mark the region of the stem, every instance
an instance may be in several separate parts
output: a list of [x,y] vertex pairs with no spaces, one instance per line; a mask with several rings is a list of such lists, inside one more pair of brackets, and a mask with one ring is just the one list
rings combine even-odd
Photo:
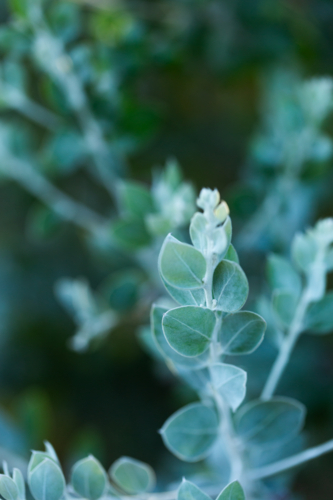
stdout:
[[[231,468],[230,475],[230,482],[240,478],[242,473],[243,465],[236,442],[233,424],[230,413],[230,410],[225,403],[223,399],[215,388],[212,392],[220,419],[220,433],[223,437]],[[207,234],[208,246],[206,256],[206,265],[205,288],[206,304],[208,308],[213,309],[212,285],[213,281],[213,275],[216,265],[216,260],[212,250],[212,242],[210,238],[210,232],[215,228],[214,223],[212,220],[207,229]],[[222,316],[220,312],[215,311],[216,322],[210,347],[210,353],[209,368],[219,360],[219,348],[218,333],[221,327],[222,321]]]
[[291,353],[300,334],[302,332],[304,316],[309,303],[308,296],[308,289],[306,288],[302,295],[288,332],[282,344],[278,355],[274,363],[271,371],[267,380],[261,396],[261,400],[267,400],[271,398],[275,391],[280,379],[289,360]]
[[5,90],[5,94],[8,101],[12,107],[14,109],[34,122],[39,124],[52,131],[54,131],[59,127],[60,121],[59,117],[50,111],[30,99],[17,89],[6,84]]
[[28,163],[12,156],[2,154],[2,163],[0,169],[4,174],[23,185],[28,191],[36,196],[61,217],[94,234],[106,226],[107,220],[84,205],[74,200],[54,186]]
[[298,338],[302,332],[304,327],[304,317],[310,303],[321,299],[325,292],[326,268],[324,264],[326,247],[325,245],[318,250],[315,259],[311,266],[307,275],[307,282],[300,299],[292,322],[284,340],[281,345],[280,350],[264,387],[261,397],[262,400],[267,400],[271,398],[276,388],[288,362],[292,351]]
[[36,26],[35,24],[32,26],[36,33],[40,45],[47,44],[48,48],[52,53],[50,56],[41,58],[41,63],[44,69],[51,77],[57,81],[68,101],[70,106],[75,113],[83,134],[84,141],[96,168],[99,177],[112,197],[116,197],[116,190],[115,181],[116,177],[115,172],[118,162],[115,157],[111,155],[109,147],[105,140],[103,131],[91,111],[82,83],[74,71],[72,66],[72,62],[65,50],[63,43],[55,37],[48,28],[47,24],[43,21],[42,25]]
[[248,473],[247,477],[251,480],[259,480],[280,473],[316,458],[326,453],[333,451],[333,439],[323,444],[308,449],[295,455],[260,468],[255,469]]

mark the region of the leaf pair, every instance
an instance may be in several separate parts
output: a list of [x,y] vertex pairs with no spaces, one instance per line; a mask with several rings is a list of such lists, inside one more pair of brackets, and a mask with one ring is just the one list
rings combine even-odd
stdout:
[[[276,397],[268,401],[253,401],[245,405],[237,411],[234,421],[235,432],[245,447],[258,447],[267,448],[286,443],[300,431],[303,425],[305,416],[305,409],[303,405],[296,401],[289,398]],[[208,456],[218,436],[219,428],[218,418],[214,408],[200,403],[195,403],[186,406],[178,411],[167,420],[160,431],[164,442],[167,448],[180,459],[190,462],[196,462]],[[230,372],[222,376],[224,365],[214,365],[213,382],[218,389],[222,391],[226,400],[230,394],[229,404],[236,407],[241,401],[243,396],[241,392],[237,395],[244,382],[241,373],[237,372],[238,367],[229,367]],[[227,381],[232,377],[232,368],[236,368],[233,382]],[[228,387],[228,383],[235,383],[234,387]]]
[[193,357],[201,355],[207,350],[211,342],[215,329],[218,328],[218,339],[221,344],[223,354],[231,355],[242,354],[247,354],[255,350],[262,341],[266,325],[265,321],[258,315],[254,313],[243,311],[228,315],[223,319],[220,327],[217,321],[215,313],[211,310],[207,308],[195,306],[184,306],[166,311],[162,318],[162,326],[165,337],[168,343],[178,354],[188,357]]
[[[205,493],[193,483],[184,479],[183,480],[178,490],[177,496],[177,500],[211,500],[211,497]],[[225,487],[215,500],[245,500],[245,495],[243,489],[238,481],[234,481]]]
[[[205,258],[201,252],[192,246],[181,242],[170,235],[165,239],[159,258],[159,270],[164,283],[171,296],[178,302],[185,305],[205,305],[205,296],[203,290],[207,267]],[[238,263],[227,260],[222,260],[218,265],[215,270],[213,278],[213,288],[212,292],[216,303],[216,309],[226,312],[231,312],[239,310],[244,304],[247,298],[248,292],[248,283],[245,275]],[[231,259],[236,257],[232,248],[230,254]]]

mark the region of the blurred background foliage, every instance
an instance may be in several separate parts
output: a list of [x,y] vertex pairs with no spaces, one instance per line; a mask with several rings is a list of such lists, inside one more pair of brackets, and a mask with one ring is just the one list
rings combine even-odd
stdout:
[[[203,186],[217,187],[231,208],[237,250],[251,281],[252,305],[264,291],[264,257],[272,250],[288,255],[291,237],[320,217],[332,215],[332,80],[333,64],[333,2],[322,0],[283,1],[273,0],[113,0],[13,0],[0,3],[0,344],[0,446],[3,457],[27,458],[29,448],[40,448],[43,438],[52,442],[66,465],[90,452],[107,464],[126,454],[162,467],[166,476],[181,465],[164,451],[157,430],[171,413],[194,396],[186,386],[174,385],[172,377],[148,356],[147,329],[150,303],[162,293],[156,274],[157,253],[164,235],[171,230],[183,234],[194,210],[195,193]],[[329,338],[304,337],[298,347],[289,370],[291,381],[283,393],[300,399],[309,406],[308,427],[320,441],[333,432],[333,345]],[[313,474],[300,473],[295,488],[305,498],[327,498],[333,490],[330,474],[333,458],[326,457],[311,465]],[[252,371],[252,391],[257,394],[275,354],[268,340],[259,350]]]

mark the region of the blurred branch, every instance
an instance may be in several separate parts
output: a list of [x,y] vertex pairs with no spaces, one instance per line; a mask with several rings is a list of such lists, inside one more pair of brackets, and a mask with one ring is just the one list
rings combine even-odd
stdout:
[[0,172],[19,183],[26,189],[41,200],[62,218],[69,221],[94,234],[96,234],[108,221],[94,211],[82,204],[74,200],[69,196],[54,186],[38,172],[27,162],[13,156],[8,154],[2,155],[2,162],[0,168]]
[[3,97],[7,105],[10,105],[14,109],[29,119],[39,124],[52,131],[56,130],[60,123],[59,117],[39,104],[31,100],[18,89],[10,85],[2,83],[1,85],[1,89],[3,93]]
[[66,52],[65,47],[61,40],[55,37],[48,27],[43,18],[40,23],[31,23],[31,27],[34,31],[36,36],[35,44],[36,58],[43,69],[59,85],[78,121],[89,153],[96,168],[99,178],[112,197],[115,197],[115,180],[117,176],[116,171],[119,170],[119,161],[112,152],[104,137],[104,134],[98,122],[91,111],[84,87],[73,67],[73,63],[70,57]]

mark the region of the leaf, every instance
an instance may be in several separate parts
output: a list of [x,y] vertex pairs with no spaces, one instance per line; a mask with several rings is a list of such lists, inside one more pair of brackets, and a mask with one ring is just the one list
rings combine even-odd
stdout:
[[205,291],[201,288],[197,289],[193,289],[187,290],[173,287],[170,285],[162,278],[163,283],[166,289],[172,298],[177,302],[182,305],[192,305],[201,306],[206,304]]
[[168,311],[163,317],[162,321],[162,325],[165,337],[170,345],[175,351],[184,356],[197,356],[204,353],[208,349],[213,333],[216,321],[214,312],[209,309],[193,306],[182,306]]
[[221,493],[218,496],[216,500],[245,500],[245,496],[244,491],[239,482],[238,481],[234,481],[225,487]]
[[57,463],[58,463],[54,458],[53,456],[46,452],[33,451],[28,465],[28,478],[30,474],[31,474],[35,467],[37,467],[44,459],[49,458]]
[[124,215],[139,219],[143,219],[146,215],[155,211],[154,203],[151,195],[149,191],[145,186],[135,182],[130,182],[122,182],[118,187],[118,200],[120,208]]
[[315,259],[317,250],[316,243],[314,239],[309,234],[305,234],[297,233],[292,242],[292,246],[291,251],[293,260],[300,270],[306,273],[308,272],[309,268]]
[[206,271],[206,261],[202,254],[195,248],[187,244],[182,243],[170,235],[168,235],[165,240],[159,256],[159,270],[164,280],[173,287],[184,289],[192,289],[201,288],[203,285],[203,281]]
[[214,443],[218,435],[218,420],[215,411],[211,408],[199,403],[194,403],[184,407],[171,416],[165,423],[160,431],[165,445],[174,455],[183,460],[190,462],[196,462],[206,457]]
[[207,249],[207,239],[206,235],[207,225],[207,220],[203,213],[196,212],[192,218],[190,225],[190,236],[193,244],[195,248],[204,253]]
[[155,474],[152,468],[145,463],[128,457],[121,457],[110,467],[110,476],[116,484],[118,486],[127,493],[132,494],[136,494],[150,491],[155,486]]
[[235,366],[228,364],[216,363],[210,367],[211,378],[211,382],[214,388],[217,389],[230,408],[234,411],[238,408],[244,399],[246,392],[247,373],[243,370]]
[[220,339],[224,355],[235,355],[248,354],[252,352],[259,346],[263,339],[266,328],[266,323],[261,316],[252,312],[243,311],[228,315],[223,319],[220,334]]
[[79,461],[73,466],[71,477],[71,483],[76,493],[85,498],[91,500],[96,500],[101,497],[102,497],[105,491],[107,484],[106,472],[102,466],[96,458],[91,455]]
[[295,312],[297,307],[298,299],[294,294],[286,290],[276,290],[273,294],[272,303],[273,311],[277,319],[281,325],[285,326],[289,326],[294,318]]
[[28,480],[31,493],[36,500],[59,500],[64,493],[65,485],[65,480],[62,472],[59,466],[50,458],[46,458],[33,469],[29,476]]
[[159,351],[163,356],[168,358],[175,364],[180,366],[186,369],[194,369],[199,368],[205,365],[207,361],[207,354],[192,358],[186,357],[178,353],[171,347],[167,341],[162,328],[162,319],[163,315],[167,312],[167,309],[161,307],[153,304],[151,311],[151,321],[152,335],[156,345]]
[[183,480],[178,490],[177,495],[177,500],[210,500],[212,499],[193,483],[184,479]]
[[5,500],[18,500],[19,496],[19,492],[17,486],[13,480],[8,476],[1,474],[0,475],[0,493]]
[[245,405],[236,413],[235,424],[235,428],[237,433],[244,442],[249,446],[253,445],[262,446],[273,446],[289,440],[299,432],[303,426],[305,415],[305,407],[297,401],[289,398],[275,397],[268,401],[253,401]]
[[237,253],[233,245],[231,244],[230,244],[226,253],[224,257],[225,260],[231,261],[236,263],[239,264],[239,258]]
[[280,256],[272,254],[268,257],[267,268],[267,272],[268,280],[270,285],[273,290],[278,289],[288,290],[296,296],[298,297],[300,295],[302,284],[300,276],[293,267],[288,260]]
[[312,333],[317,334],[325,334],[333,332],[333,292],[329,292],[318,302],[311,303],[307,310],[305,317],[304,324],[304,328]]
[[234,262],[222,260],[216,268],[213,277],[213,288],[214,298],[217,303],[217,308],[225,312],[231,312],[239,310],[245,304],[248,294],[249,286],[245,274],[239,265]]
[[25,489],[25,483],[24,478],[22,473],[19,469],[15,468],[13,470],[13,479],[17,487],[20,500],[25,500],[26,496]]
[[121,219],[114,222],[111,226],[111,236],[114,238],[115,242],[118,246],[127,250],[135,250],[148,245],[151,241],[151,238],[147,231],[146,227],[143,221],[127,218],[129,219]]

